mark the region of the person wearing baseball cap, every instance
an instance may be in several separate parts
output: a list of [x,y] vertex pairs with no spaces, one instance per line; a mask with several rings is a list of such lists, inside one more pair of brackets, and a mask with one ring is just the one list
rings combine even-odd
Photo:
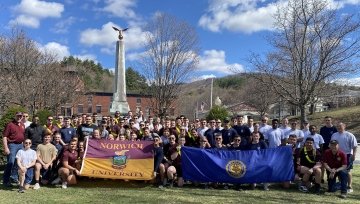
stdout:
[[10,182],[10,176],[14,181],[18,181],[17,169],[17,165],[15,163],[15,161],[16,155],[19,150],[23,148],[23,143],[25,139],[24,132],[25,134],[25,127],[23,123],[22,122],[23,113],[21,112],[16,112],[15,116],[13,121],[7,124],[3,133],[3,152],[7,157],[7,163],[4,171],[3,178],[3,185],[6,187],[10,187],[12,186]]
[[346,198],[347,194],[348,173],[347,168],[347,158],[345,153],[339,149],[339,145],[337,140],[331,140],[329,143],[329,148],[331,149],[327,149],[324,153],[323,158],[323,164],[325,168],[327,173],[328,183],[328,192],[336,192],[337,189],[335,189],[336,179],[338,177],[341,183],[341,193],[340,197],[342,198]]

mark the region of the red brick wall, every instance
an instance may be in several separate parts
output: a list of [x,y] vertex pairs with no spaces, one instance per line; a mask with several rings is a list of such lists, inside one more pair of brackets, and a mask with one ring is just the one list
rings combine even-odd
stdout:
[[[91,114],[99,111],[96,106],[101,107],[101,112],[97,115],[109,115],[110,113],[109,111],[112,97],[112,93],[90,93],[92,94],[87,94],[80,97],[77,101],[72,104],[67,104],[62,107],[58,114],[70,116],[68,113],[70,112],[65,110],[71,108],[71,114],[79,114],[86,113]],[[153,113],[150,100],[151,97],[134,94],[128,94],[127,99],[129,106],[130,110],[135,113],[138,108],[144,112],[145,116],[152,115]],[[82,108],[82,112],[79,112],[79,106],[83,107]],[[150,108],[150,113],[149,111]]]

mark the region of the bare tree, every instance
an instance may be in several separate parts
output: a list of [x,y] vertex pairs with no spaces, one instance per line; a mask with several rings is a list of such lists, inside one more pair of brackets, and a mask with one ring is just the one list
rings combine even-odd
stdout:
[[153,97],[152,102],[155,113],[161,116],[165,115],[173,103],[176,98],[180,88],[179,84],[187,81],[188,77],[193,71],[197,64],[199,59],[198,56],[199,49],[198,44],[198,38],[195,29],[185,22],[177,19],[173,16],[162,13],[156,16],[153,21],[150,22],[147,27],[148,32],[146,40],[145,49],[147,50],[146,55],[142,60],[143,72],[147,80],[150,84],[150,93]]
[[267,86],[263,86],[261,82],[256,78],[254,77],[250,77],[247,82],[245,89],[246,94],[244,94],[244,101],[246,104],[250,104],[254,107],[255,107],[258,113],[262,116],[266,115],[270,109],[270,106],[278,101],[278,97],[276,97],[276,95],[273,91],[271,87]]
[[255,55],[251,57],[251,62],[261,74],[261,79],[265,86],[271,86],[276,94],[286,101],[298,107],[300,110],[302,120],[306,119],[306,106],[317,98],[320,98],[327,94],[324,90],[330,81],[337,77],[343,76],[356,70],[356,65],[353,63],[360,50],[359,36],[360,21],[355,19],[355,15],[347,14],[339,15],[335,9],[330,8],[326,0],[290,0],[286,5],[278,7],[278,11],[275,17],[277,30],[269,39],[270,44],[274,47],[274,50],[268,53],[265,59]]
[[79,83],[78,77],[72,76],[56,61],[56,57],[52,54],[41,51],[35,42],[27,37],[24,32],[15,28],[9,37],[4,36],[0,37],[0,83],[2,88],[0,90],[2,106],[8,106],[12,104],[16,104],[28,108],[33,114],[38,109],[48,108],[55,111],[61,104],[74,100],[76,96],[80,94],[78,87]]

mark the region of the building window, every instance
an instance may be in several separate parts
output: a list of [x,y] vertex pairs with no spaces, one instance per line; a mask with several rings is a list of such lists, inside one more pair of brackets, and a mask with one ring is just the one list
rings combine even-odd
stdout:
[[63,106],[61,106],[60,114],[64,116],[65,116],[65,107]]
[[137,104],[141,104],[141,98],[137,98],[136,101]]
[[102,106],[100,105],[96,105],[96,113],[101,114],[102,108]]
[[72,116],[72,108],[70,107],[66,107],[66,114],[63,116]]
[[88,104],[87,111],[87,113],[92,113],[92,104]]
[[93,97],[91,95],[87,97],[87,100],[88,104],[92,104]]
[[77,113],[82,114],[83,112],[83,106],[84,105],[80,104],[78,105],[78,109]]

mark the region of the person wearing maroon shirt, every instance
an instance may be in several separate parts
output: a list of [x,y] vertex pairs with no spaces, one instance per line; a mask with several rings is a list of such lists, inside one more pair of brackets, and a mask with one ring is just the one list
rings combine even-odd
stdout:
[[76,162],[78,158],[77,145],[77,141],[73,140],[70,143],[69,149],[68,149],[64,151],[61,159],[62,165],[62,166],[59,170],[59,174],[61,178],[62,182],[62,188],[65,189],[67,188],[67,184],[76,184],[76,178],[74,174],[79,175],[80,175],[80,173],[78,169],[76,169]]
[[7,124],[3,133],[3,141],[4,153],[7,157],[7,164],[5,170],[4,169],[3,182],[4,186],[9,187],[11,187],[10,178],[10,176],[13,180],[17,181],[18,179],[17,169],[17,165],[13,165],[15,164],[16,155],[19,150],[23,148],[23,142],[25,138],[24,134],[25,132],[25,127],[22,121],[23,114],[21,112],[17,112],[13,121]]
[[328,179],[328,191],[330,192],[334,192],[336,191],[335,187],[336,179],[338,176],[341,182],[341,193],[340,197],[342,198],[346,198],[347,194],[347,184],[348,180],[347,163],[347,158],[345,153],[340,150],[339,149],[338,141],[336,140],[331,140],[329,143],[329,149],[324,152],[323,159],[323,163],[325,170],[326,168]]

